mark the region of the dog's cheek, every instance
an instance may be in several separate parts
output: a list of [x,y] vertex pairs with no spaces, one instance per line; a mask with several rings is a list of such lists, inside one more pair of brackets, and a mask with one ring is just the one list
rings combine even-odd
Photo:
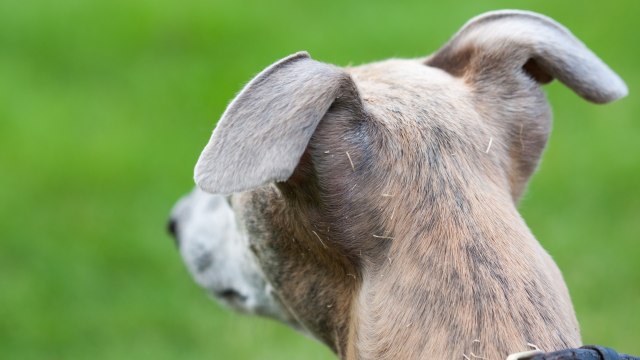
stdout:
[[337,264],[327,261],[328,257],[309,246],[309,240],[295,237],[296,224],[292,224],[293,220],[286,217],[287,210],[277,190],[267,187],[243,195],[242,200],[235,203],[236,209],[241,214],[242,224],[248,236],[249,247],[254,254],[264,275],[273,288],[276,295],[306,331],[335,350],[335,332],[346,325],[351,294],[350,288],[344,279],[352,280]]
[[294,253],[301,251],[292,235],[282,230],[277,224],[283,221],[276,216],[282,213],[283,204],[274,190],[262,188],[255,191],[241,194],[238,198],[235,207],[236,212],[240,214],[239,219],[241,227],[246,231],[249,249],[257,260],[259,266],[275,290],[279,292],[287,269],[295,272],[295,265],[289,264]]

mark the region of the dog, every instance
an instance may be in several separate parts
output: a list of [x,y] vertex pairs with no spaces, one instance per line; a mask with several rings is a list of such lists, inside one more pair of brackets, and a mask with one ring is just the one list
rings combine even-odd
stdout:
[[195,167],[197,189],[177,203],[169,222],[186,265],[198,284],[223,303],[238,311],[267,316],[284,322],[328,345],[341,359],[422,359],[505,358],[508,354],[530,350],[533,345],[547,351],[579,346],[582,340],[570,297],[558,267],[530,232],[516,208],[545,147],[551,127],[551,112],[541,85],[557,79],[589,102],[607,103],[627,95],[626,84],[566,28],[546,16],[526,11],[507,10],[485,13],[470,20],[438,52],[421,59],[393,59],[360,66],[341,68],[314,60],[304,51],[275,62],[255,77],[227,107]]

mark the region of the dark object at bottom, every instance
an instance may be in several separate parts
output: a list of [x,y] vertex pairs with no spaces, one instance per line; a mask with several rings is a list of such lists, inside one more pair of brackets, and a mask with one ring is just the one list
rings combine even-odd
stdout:
[[543,354],[535,355],[525,360],[640,360],[640,357],[617,353],[615,350],[605,347],[588,345],[577,349],[569,349]]

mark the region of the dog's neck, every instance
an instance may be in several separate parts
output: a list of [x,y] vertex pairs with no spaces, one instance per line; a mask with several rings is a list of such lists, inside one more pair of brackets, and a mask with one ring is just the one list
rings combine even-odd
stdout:
[[[342,319],[348,322],[347,333],[337,332],[334,347],[344,359],[461,358],[465,355],[506,354],[529,350],[528,343],[535,344],[546,350],[578,345],[577,329],[567,290],[556,266],[532,235],[517,211],[515,201],[522,188],[514,189],[508,157],[509,145],[495,140],[490,148],[477,149],[477,145],[492,137],[497,139],[498,129],[488,126],[466,129],[451,125],[453,118],[427,122],[386,113],[375,113],[369,120],[358,123],[356,128],[336,115],[321,122],[309,150],[309,161],[303,155],[302,164],[314,164],[315,176],[301,176],[316,187],[300,187],[304,194],[318,194],[319,201],[303,201],[318,210],[300,211],[301,206],[292,206],[312,221],[304,227],[312,228],[317,222],[332,225],[326,236],[349,259],[353,259],[359,279]],[[341,284],[348,275],[337,272],[333,284]],[[376,141],[378,132],[385,132],[385,142]],[[411,142],[412,148],[389,145]],[[293,198],[307,199],[294,193]],[[524,187],[524,179],[516,183]]]
[[433,185],[429,205],[396,195],[389,208],[388,234],[393,234],[383,258],[364,263],[363,282],[355,310],[351,337],[353,341],[344,358],[371,359],[425,358],[444,359],[493,353],[507,353],[528,350],[527,343],[560,346],[569,344],[570,340],[562,338],[564,324],[554,310],[544,308],[554,302],[550,299],[561,298],[548,275],[549,260],[522,220],[508,190],[489,181],[483,187],[465,188],[463,181]]

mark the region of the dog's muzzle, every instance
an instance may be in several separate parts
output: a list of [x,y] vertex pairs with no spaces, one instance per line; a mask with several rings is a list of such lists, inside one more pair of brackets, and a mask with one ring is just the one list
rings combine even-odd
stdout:
[[271,317],[291,324],[295,322],[283,306],[262,273],[254,255],[250,252],[246,235],[241,228],[231,207],[224,196],[209,194],[197,189],[178,201],[174,207],[167,225],[167,230],[173,237],[188,270],[196,282],[221,303],[237,311]]

